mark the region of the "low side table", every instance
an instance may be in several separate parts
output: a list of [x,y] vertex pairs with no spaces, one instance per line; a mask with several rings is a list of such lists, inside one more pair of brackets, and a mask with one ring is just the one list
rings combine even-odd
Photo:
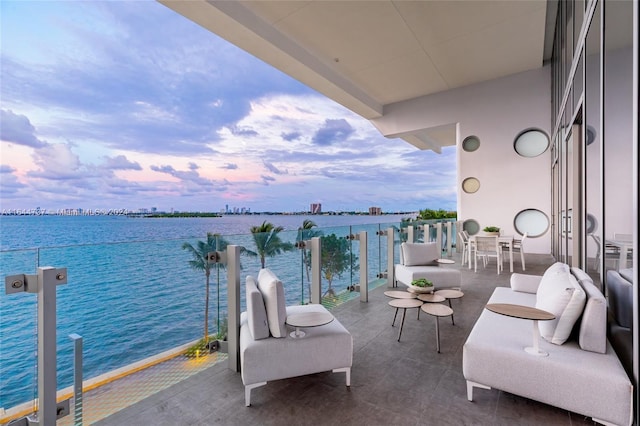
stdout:
[[423,302],[414,298],[409,299],[405,298],[403,299],[394,299],[388,302],[390,306],[395,307],[396,310],[392,324],[394,327],[397,314],[399,309],[403,309],[401,324],[398,337],[398,342],[400,341],[407,309],[414,308],[418,308],[423,305]]
[[523,348],[528,353],[537,356],[549,356],[548,352],[542,351],[539,348],[539,343],[540,335],[538,327],[538,321],[545,321],[555,319],[555,315],[549,312],[528,306],[502,303],[497,303],[493,304],[487,304],[485,308],[495,313],[516,318],[532,320],[533,324],[533,346]]
[[326,312],[305,312],[307,313],[294,314],[287,317],[286,324],[295,327],[295,331],[291,332],[290,335],[293,338],[303,338],[307,334],[299,329],[302,327],[315,327],[327,324],[333,321],[335,317],[331,314]]
[[396,299],[414,299],[418,296],[415,294],[411,293],[407,291],[393,290],[389,290],[391,291],[385,291],[384,294],[385,296],[390,297]]
[[442,258],[438,259],[436,259],[436,262],[440,264],[453,264],[456,262],[452,259]]
[[[435,294],[427,293],[423,294],[418,295],[418,300],[429,303],[438,303],[442,302],[446,300],[443,296]],[[419,310],[418,311],[418,320],[419,318],[421,309]]]
[[421,310],[428,314],[436,317],[436,344],[437,352],[440,353],[439,328],[439,317],[449,316],[453,316],[453,310],[449,307],[445,305],[438,303],[426,303],[421,306]]
[[[434,293],[437,295],[439,295],[447,299],[450,308],[452,308],[451,299],[463,298],[464,294],[462,291],[450,289],[442,289],[444,290],[439,290]],[[453,326],[454,324],[455,326],[453,314],[451,316]]]

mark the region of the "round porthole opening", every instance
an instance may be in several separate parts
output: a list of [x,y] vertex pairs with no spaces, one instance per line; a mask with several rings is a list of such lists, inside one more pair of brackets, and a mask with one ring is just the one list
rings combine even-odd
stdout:
[[514,149],[520,156],[529,158],[536,157],[544,153],[549,148],[549,138],[543,131],[536,129],[529,129],[520,133],[516,138],[514,142]]
[[519,212],[514,219],[514,228],[521,236],[526,232],[529,237],[538,237],[546,233],[549,227],[549,220],[546,214],[539,210],[535,209],[527,209]]
[[468,194],[474,193],[478,191],[480,187],[480,183],[478,179],[474,177],[470,177],[465,179],[464,179],[462,183],[462,188],[465,193],[470,193]]
[[463,230],[468,231],[466,232],[470,235],[475,235],[480,231],[480,227],[478,222],[476,220],[472,219],[468,219],[463,222]]
[[467,137],[463,140],[462,145],[463,150],[467,152],[471,152],[475,151],[479,148],[480,144],[480,141],[478,137],[473,135]]

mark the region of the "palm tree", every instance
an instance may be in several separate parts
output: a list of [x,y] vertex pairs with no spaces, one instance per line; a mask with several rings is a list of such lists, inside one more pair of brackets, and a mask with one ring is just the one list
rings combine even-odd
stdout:
[[[208,342],[209,334],[208,330],[209,300],[210,276],[212,264],[208,263],[208,253],[215,251],[221,251],[226,249],[228,242],[219,234],[207,233],[206,241],[197,241],[196,247],[186,241],[182,246],[183,249],[189,251],[194,258],[188,262],[192,269],[200,271],[204,271],[206,279],[205,290],[205,308],[204,331],[204,340]],[[220,331],[220,311],[219,266],[225,266],[215,263],[218,272],[217,289],[217,330]]]
[[262,225],[258,226],[254,226],[250,228],[257,251],[257,253],[246,249],[245,253],[250,256],[255,257],[260,256],[261,268],[265,268],[266,257],[273,257],[287,251],[291,251],[294,249],[294,245],[290,243],[282,241],[278,234],[285,229],[281,226],[275,226],[271,223],[264,221]]
[[[296,241],[298,242],[308,240],[314,237],[319,237],[323,235],[323,232],[312,228],[317,226],[313,221],[309,219],[304,219],[302,226],[298,228],[298,235]],[[310,272],[311,266],[310,249],[304,248],[302,250],[303,262],[306,272],[306,278],[309,289],[309,296],[311,295]]]
[[340,277],[348,270],[355,272],[360,269],[357,263],[357,256],[350,254],[350,242],[333,234],[329,235],[322,237],[321,262],[322,274],[328,283],[328,289],[323,296],[329,295],[334,296],[335,292],[332,287],[333,280]]

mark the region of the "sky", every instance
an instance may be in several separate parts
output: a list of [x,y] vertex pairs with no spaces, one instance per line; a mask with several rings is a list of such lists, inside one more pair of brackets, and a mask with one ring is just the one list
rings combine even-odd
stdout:
[[227,206],[260,211],[307,211],[311,203],[321,203],[323,211],[364,211],[374,205],[387,212],[432,209],[456,210],[456,170],[455,147],[445,147],[442,154],[419,150],[401,139],[386,139],[366,120],[155,1],[1,1],[0,9],[0,209],[13,210],[80,208],[86,210],[157,209],[163,211],[219,211]]

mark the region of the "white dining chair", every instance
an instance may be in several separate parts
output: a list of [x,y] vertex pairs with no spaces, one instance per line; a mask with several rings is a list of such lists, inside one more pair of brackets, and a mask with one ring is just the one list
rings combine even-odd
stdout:
[[500,274],[502,267],[502,250],[498,242],[498,236],[475,236],[475,243],[473,248],[474,254],[474,272],[477,272],[477,267],[478,257],[481,257],[485,268],[488,262],[488,258],[495,257],[497,265],[497,274]]
[[[523,244],[525,240],[526,240],[528,236],[528,232],[525,232],[522,237],[521,239],[514,239],[512,244],[514,244],[512,248],[514,252],[519,251],[520,253],[522,269],[524,271],[526,270],[525,267],[524,249]],[[508,245],[504,248],[508,249]]]
[[470,242],[468,238],[466,238],[463,232],[458,232],[458,236],[460,241],[461,241],[463,250],[462,255],[462,266],[464,266],[466,262],[470,262],[471,255],[470,248]]

